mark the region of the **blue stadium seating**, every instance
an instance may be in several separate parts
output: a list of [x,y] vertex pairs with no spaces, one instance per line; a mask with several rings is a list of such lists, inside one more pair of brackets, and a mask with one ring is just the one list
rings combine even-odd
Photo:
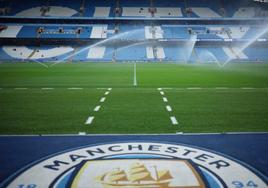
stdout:
[[253,61],[261,61],[266,60],[267,62],[268,58],[268,54],[267,56],[268,48],[251,47],[250,47],[246,49],[245,48],[244,53]]
[[[137,23],[115,23],[110,22],[109,24],[61,24],[11,24],[3,24],[8,27],[0,32],[0,38],[15,38],[29,40],[29,38],[44,39],[75,39],[87,40],[93,38],[99,40],[106,40],[112,37],[120,40],[124,42],[128,42],[132,41],[134,45],[129,47],[111,46],[106,43],[102,44],[104,48],[100,50],[101,58],[97,57],[90,58],[90,49],[81,50],[87,46],[73,46],[65,49],[66,53],[60,54],[57,51],[53,57],[40,57],[35,50],[44,50],[57,49],[57,45],[37,47],[33,46],[22,48],[18,47],[18,51],[7,48],[5,46],[0,48],[0,60],[32,60],[35,56],[37,60],[48,61],[56,61],[60,59],[76,61],[110,61],[114,60],[121,61],[151,61],[160,59],[156,57],[152,58],[148,58],[148,46],[154,50],[158,47],[163,48],[164,57],[160,60],[165,61],[180,61],[184,62],[209,61],[217,61],[224,62],[230,58],[222,48],[231,48],[232,44],[228,43],[224,43],[225,40],[243,41],[247,42],[253,39],[263,31],[263,27],[255,25],[235,24],[202,25],[180,24],[175,25],[171,23],[163,24],[155,22],[152,28],[150,23],[137,24]],[[156,8],[155,18],[152,19],[157,21],[158,17],[164,18],[171,17],[187,17],[187,19],[192,19],[201,17],[214,19],[237,16],[240,17],[246,16],[247,8],[251,8],[249,17],[257,17],[260,15],[255,14],[256,10],[265,10],[263,7],[253,2],[236,1],[231,3],[227,0],[201,0],[191,1],[171,0],[165,1],[161,0],[147,1],[123,0],[119,2],[119,8],[136,8],[133,13],[140,8],[147,14],[141,15],[125,16],[133,18],[151,17],[155,15],[149,12],[149,8],[152,6]],[[26,4],[19,0],[12,0],[10,1],[0,1],[0,8],[10,8],[9,12],[3,15],[31,17],[31,12],[34,17],[52,17],[57,20],[58,16],[69,17],[79,17],[83,18],[92,17],[115,17],[116,1],[107,0],[105,1],[81,1],[71,0],[67,1],[61,0],[42,1],[34,0],[28,0]],[[253,60],[268,61],[267,46],[264,40],[263,46],[251,46],[243,51],[249,61]],[[183,45],[182,41],[188,41],[194,36],[196,36],[197,43],[191,51],[194,51],[189,54],[189,50]],[[172,9],[179,9],[181,16],[169,14],[157,16],[157,8],[159,12],[166,12],[165,8]],[[208,46],[212,42],[222,42],[217,46]],[[268,41],[268,33],[260,37]],[[43,12],[40,10],[43,8],[49,8]],[[153,30],[156,26],[160,31]],[[38,33],[39,28],[42,28],[42,32]],[[117,32],[119,38],[115,37]],[[73,55],[69,58],[65,58],[71,55]],[[81,29],[79,33],[76,32]]]

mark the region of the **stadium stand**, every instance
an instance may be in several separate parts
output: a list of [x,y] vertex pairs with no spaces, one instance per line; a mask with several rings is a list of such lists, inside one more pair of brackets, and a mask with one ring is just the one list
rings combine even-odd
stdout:
[[[266,51],[268,35],[258,36],[259,40],[244,51],[239,52],[239,46],[252,40],[256,40],[256,35],[263,32],[264,28],[262,23],[267,23],[267,8],[253,1],[246,3],[238,0],[230,5],[228,0],[206,1],[174,0],[170,1],[152,0],[137,2],[133,0],[111,1],[76,1],[72,0],[67,2],[62,0],[40,1],[30,1],[24,4],[17,0],[2,0],[0,4],[0,35],[2,48],[0,60],[39,60],[54,61],[67,54],[74,53],[72,57],[64,60],[83,61],[91,60],[100,61],[176,61],[180,62],[225,61],[229,59],[253,61],[257,59],[262,62],[268,59]],[[23,23],[15,20],[24,17]],[[196,41],[189,40],[194,37]],[[253,19],[249,22],[245,19]],[[30,19],[25,22],[25,18]],[[188,41],[188,45],[183,44]]]

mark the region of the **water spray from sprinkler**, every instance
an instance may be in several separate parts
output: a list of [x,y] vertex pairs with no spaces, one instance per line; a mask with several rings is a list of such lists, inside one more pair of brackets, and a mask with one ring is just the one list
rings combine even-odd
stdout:
[[[237,55],[238,54],[240,54],[241,53],[251,45],[254,43],[261,37],[268,32],[268,26],[264,27],[260,30],[260,32],[255,33],[255,35],[247,42],[238,47]],[[235,58],[228,58],[228,60],[222,64],[223,67],[229,63],[230,61],[234,59]]]
[[135,34],[139,32],[143,32],[145,30],[143,29],[135,29],[137,30],[129,31],[122,33],[118,34],[103,40],[91,45],[87,46],[76,52],[57,61],[51,65],[49,66],[51,67],[63,62],[67,59],[68,59],[81,53],[91,48],[93,48],[104,44],[111,41],[119,38],[119,39],[125,36],[130,36]]

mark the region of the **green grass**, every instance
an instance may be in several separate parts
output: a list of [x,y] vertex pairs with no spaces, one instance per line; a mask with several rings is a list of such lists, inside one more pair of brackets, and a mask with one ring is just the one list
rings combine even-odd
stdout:
[[[127,63],[116,64],[110,63],[91,63],[61,64],[48,68],[43,67],[35,63],[2,63],[0,67],[0,102],[0,134],[56,134],[67,133],[76,134],[81,131],[90,134],[121,133],[165,133],[188,132],[268,131],[268,64],[230,64],[223,68],[213,64],[201,65],[165,64],[157,63],[137,64],[137,87],[133,87],[133,64]],[[98,88],[109,88],[113,88],[103,104],[98,101],[102,98],[106,90]],[[168,100],[167,104],[163,102],[162,97],[157,88],[173,88],[171,89],[163,89]],[[95,116],[92,125],[84,125],[89,116]],[[171,125],[170,116],[175,116],[180,125]],[[173,112],[166,111],[165,105],[171,105]],[[95,113],[94,107],[101,104],[101,109]],[[80,90],[70,90],[71,87],[80,87],[85,88]],[[44,87],[52,87],[54,90],[40,90]],[[201,87],[202,89],[191,90],[187,87]],[[230,89],[214,89],[217,87],[227,87]],[[256,89],[240,89],[244,87],[253,87]],[[13,88],[29,88],[26,90],[18,90]]]
[[166,92],[171,104],[174,108],[174,113],[178,118],[181,124],[181,131],[186,132],[232,132],[255,131],[268,131],[268,97],[267,99],[268,89],[262,89],[251,91],[242,91],[239,89],[232,89],[229,91],[216,91],[208,90],[191,92],[178,90]]
[[68,64],[59,64],[49,68],[46,68],[36,63],[5,63],[0,65],[0,87],[56,87],[58,88],[63,87],[94,87],[92,88],[108,86],[121,87],[129,87],[132,80],[132,64],[124,64],[98,63]]

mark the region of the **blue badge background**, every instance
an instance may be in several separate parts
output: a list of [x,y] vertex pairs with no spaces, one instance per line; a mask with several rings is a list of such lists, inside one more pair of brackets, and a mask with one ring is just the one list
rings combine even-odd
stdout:
[[33,162],[50,155],[66,150],[75,149],[75,148],[90,145],[95,145],[116,142],[135,142],[139,141],[152,142],[161,142],[165,143],[168,142],[172,144],[185,144],[219,152],[243,162],[251,166],[256,169],[265,176],[268,177],[268,133],[264,133],[260,134],[233,134],[199,135],[141,135],[131,136],[127,135],[113,136],[40,136],[23,136],[9,137],[4,136],[0,137],[0,183],[20,169]]

